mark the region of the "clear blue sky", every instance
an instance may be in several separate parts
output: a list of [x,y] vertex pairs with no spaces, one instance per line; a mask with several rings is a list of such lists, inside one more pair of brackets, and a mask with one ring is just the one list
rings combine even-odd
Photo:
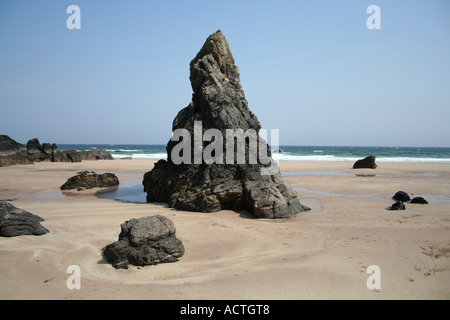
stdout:
[[[170,138],[172,122],[178,111],[189,104],[192,94],[189,78],[189,64],[209,35],[221,28],[226,37],[241,73],[241,82],[251,109],[265,129],[280,129],[280,145],[450,146],[450,0],[397,1],[365,0],[252,1],[248,0],[206,1],[44,0],[36,1],[0,0],[0,134],[5,134],[22,143],[36,136],[41,142],[72,143],[107,143],[166,144]],[[66,26],[67,6],[77,4],[81,10],[81,30],[69,30]],[[381,30],[370,30],[366,27],[367,7],[374,4],[381,8]]]

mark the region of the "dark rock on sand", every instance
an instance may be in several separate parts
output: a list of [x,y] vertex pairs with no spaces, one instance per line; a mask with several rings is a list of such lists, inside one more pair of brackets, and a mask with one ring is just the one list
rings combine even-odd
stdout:
[[410,202],[410,203],[417,204],[428,204],[427,200],[426,200],[422,197],[414,197]]
[[375,162],[375,156],[373,155],[371,155],[367,157],[356,161],[353,166],[353,169],[364,168],[369,168],[374,169],[378,166],[377,165]]
[[390,210],[405,210],[405,206],[403,202],[402,201],[398,201],[396,202],[389,208],[387,209]]
[[116,268],[122,268],[127,269],[129,264],[137,266],[154,265],[162,263],[176,262],[180,257],[184,255],[185,250],[181,241],[175,237],[176,230],[172,221],[167,218],[160,215],[143,217],[138,219],[132,219],[121,224],[121,232],[117,241],[105,247],[103,252],[105,256],[112,264]]
[[[156,163],[153,169],[144,175],[143,183],[148,202],[164,202],[177,209],[205,212],[215,212],[223,209],[238,210],[246,210],[261,218],[285,218],[304,210],[310,210],[299,202],[297,194],[283,182],[278,166],[272,160],[270,164],[262,164],[260,160],[251,164],[248,160],[250,155],[248,143],[245,143],[245,164],[218,162],[208,164],[203,161],[199,164],[189,163],[175,164],[172,158],[172,151],[179,142],[170,140],[167,145],[168,160],[161,160]],[[193,93],[192,100],[188,106],[180,111],[173,121],[172,130],[186,129],[194,141],[194,121],[201,121],[203,133],[210,128],[219,130],[223,138],[223,146],[225,146],[226,129],[254,130],[258,134],[261,126],[257,118],[250,110],[240,83],[240,75],[227,41],[220,30],[209,37],[199,52],[190,64],[190,77]],[[271,154],[266,142],[256,133],[260,145],[267,147],[262,153],[271,159]],[[262,175],[261,170],[273,168],[270,175]],[[191,160],[195,152],[193,144],[191,142]],[[209,146],[208,142],[203,142],[202,149]]]
[[28,141],[26,147],[28,155],[28,159],[32,162],[38,162],[43,161],[47,159],[50,160],[50,156],[43,152],[42,149],[41,145],[38,139],[36,138],[35,138]]
[[399,201],[406,202],[410,201],[410,197],[406,192],[402,191],[397,191],[399,192],[396,192],[392,199],[395,200]]
[[37,138],[30,139],[25,146],[17,142],[5,135],[0,135],[0,166],[7,166],[19,164],[30,164],[36,162],[46,161],[57,162],[80,162],[83,160],[95,160],[104,159],[113,160],[114,158],[105,150],[101,150],[99,151],[95,149],[85,152],[79,152],[74,149],[65,150],[63,151],[59,150],[56,144],[44,143],[41,145]]
[[28,158],[28,154],[27,150],[25,146],[17,142],[6,135],[0,135],[0,167],[13,165],[20,164],[28,164],[32,162]]
[[49,232],[49,230],[45,228],[39,223],[45,220],[44,219],[27,211],[18,208],[5,201],[0,200],[0,236],[7,237],[11,237],[23,235],[41,235]]
[[72,177],[67,180],[60,188],[62,190],[67,190],[83,188],[87,189],[98,188],[104,188],[118,186],[119,184],[119,180],[115,174],[111,173],[98,174],[94,172],[83,171]]

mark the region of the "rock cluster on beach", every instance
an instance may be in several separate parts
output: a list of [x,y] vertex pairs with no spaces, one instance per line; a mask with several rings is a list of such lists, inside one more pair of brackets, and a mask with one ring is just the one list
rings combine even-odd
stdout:
[[95,148],[92,149],[88,151],[80,152],[81,161],[82,160],[114,160],[114,159],[110,153],[108,151],[104,150],[98,150]]
[[18,208],[5,201],[0,200],[0,236],[7,237],[13,237],[23,235],[42,235],[49,232],[49,230],[45,228],[39,223],[45,220],[44,219],[27,211]]
[[30,139],[25,146],[17,142],[6,135],[0,135],[0,166],[9,166],[19,164],[29,164],[42,161],[59,162],[80,162],[83,160],[94,160],[105,159],[112,160],[113,158],[107,151],[94,149],[84,152],[80,152],[74,149],[65,150],[63,151],[59,150],[56,144],[45,143],[41,144],[37,138]]
[[70,178],[59,188],[62,190],[67,190],[76,189],[80,190],[96,188],[105,188],[117,186],[119,185],[119,180],[116,175],[112,173],[108,173],[98,174],[93,171],[83,171],[78,173],[78,174]]
[[153,265],[163,263],[176,262],[180,257],[184,255],[185,250],[181,241],[175,237],[176,230],[172,221],[164,216],[157,215],[144,217],[137,219],[132,219],[121,224],[121,230],[118,241],[117,241],[106,246],[103,251],[104,255],[112,264],[116,268],[122,268],[127,269],[129,264],[137,266]]
[[[246,145],[246,164],[204,163],[174,164],[171,154],[177,142],[169,141],[167,145],[168,160],[161,160],[156,163],[153,169],[144,175],[143,183],[148,202],[164,202],[175,208],[189,211],[212,212],[224,209],[237,210],[246,210],[261,218],[285,218],[304,210],[310,210],[299,202],[297,194],[283,182],[278,166],[274,163],[276,170],[272,175],[261,175],[261,170],[271,165],[262,163],[248,164],[249,149]],[[185,129],[194,137],[195,122],[201,121],[203,134],[207,129],[218,129],[224,138],[226,129],[236,129],[260,131],[261,126],[257,118],[250,110],[240,83],[239,71],[235,63],[227,41],[220,30],[207,38],[206,42],[190,64],[190,78],[193,91],[192,100],[188,106],[180,111],[173,121],[172,130]],[[191,154],[195,154],[194,143],[191,147]],[[271,158],[271,154],[267,147],[266,156]],[[205,148],[209,145],[203,141],[202,147]],[[262,139],[258,134],[258,142]],[[223,141],[223,147],[227,142]],[[262,140],[266,147],[266,142]]]
[[412,200],[409,195],[409,194],[403,191],[397,191],[392,198],[396,202],[390,207],[386,209],[391,210],[406,210],[404,203],[407,202],[414,204],[428,204],[427,200],[426,200],[422,197],[414,197]]

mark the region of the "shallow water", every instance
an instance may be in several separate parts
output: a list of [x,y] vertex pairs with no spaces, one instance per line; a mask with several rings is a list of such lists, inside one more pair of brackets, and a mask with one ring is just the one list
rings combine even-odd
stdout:
[[354,198],[364,198],[375,199],[379,199],[386,200],[383,197],[375,195],[366,195],[348,194],[332,193],[316,190],[310,190],[303,188],[292,188],[293,190],[298,192],[301,193],[310,193],[319,195],[335,197]]
[[[134,178],[132,179],[126,180],[120,183],[118,187],[113,189],[106,189],[98,191],[95,195],[99,198],[116,200],[118,201],[132,203],[146,203],[146,194],[143,189],[142,180],[139,178]],[[66,194],[59,190],[46,193],[33,194],[29,193],[21,193],[14,196],[13,198],[17,198],[38,199],[44,200],[61,199],[68,197],[89,196],[93,195],[86,195],[73,193],[71,194]]]
[[44,200],[61,199],[67,197],[60,191],[54,191],[52,192],[35,194],[23,193],[17,194],[17,195],[13,197],[16,198],[39,199]]
[[435,178],[439,177],[443,175],[442,173],[430,172],[423,173],[419,174],[406,174],[402,175],[386,174],[379,174],[375,172],[371,173],[358,173],[356,170],[355,173],[348,173],[341,170],[329,169],[331,170],[325,170],[303,171],[292,171],[280,172],[284,176],[342,176],[346,176],[369,177],[392,177],[390,178],[399,177],[430,178]]
[[[316,190],[310,190],[303,188],[291,188],[299,193],[307,193],[320,195],[333,197],[354,198],[360,198],[375,199],[382,200],[391,199],[395,194],[387,194],[386,197],[375,195],[370,195],[350,194],[332,193]],[[425,198],[429,203],[450,202],[450,196],[446,195],[435,195],[409,194],[411,199],[418,196]]]
[[[120,202],[141,204],[146,202],[147,195],[144,191],[141,178],[131,178],[120,183],[118,188],[112,189],[107,189],[99,191],[95,194],[98,198],[115,200]],[[356,198],[363,198],[385,200],[391,198],[394,194],[388,194],[385,196],[371,195],[349,194],[333,193],[317,190],[311,190],[303,188],[291,188],[299,193],[313,194],[333,197]],[[28,198],[46,200],[67,198],[75,195],[66,195],[62,192],[58,190],[52,192],[36,194],[31,194],[25,193],[17,194],[14,198]],[[355,175],[338,170],[325,170],[322,171],[283,172],[282,174],[288,176],[298,175],[309,176],[323,176],[328,175],[351,176]],[[410,194],[411,199],[417,196],[425,198],[429,203],[450,202],[450,195],[418,195]],[[301,200],[307,205],[309,204],[313,207],[313,211],[318,211],[322,208],[320,202],[315,199],[306,197]],[[436,173],[424,173],[416,176],[425,177],[437,177],[442,174]],[[387,175],[378,175],[382,177]]]
[[282,172],[280,173],[284,176],[325,176],[329,175],[338,176],[354,176],[354,174],[347,173],[340,170],[331,169],[329,170],[325,170],[305,171],[290,171]]
[[118,189],[110,190],[100,191],[96,193],[97,197],[105,199],[110,199],[122,202],[131,203],[146,203],[146,194],[144,191],[142,183],[142,179],[136,178],[126,180],[120,183]]

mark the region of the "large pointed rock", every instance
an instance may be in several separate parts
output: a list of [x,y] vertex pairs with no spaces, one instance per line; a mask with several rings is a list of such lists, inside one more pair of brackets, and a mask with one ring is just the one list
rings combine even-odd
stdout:
[[[250,110],[240,83],[239,70],[235,64],[227,41],[220,30],[208,38],[199,52],[190,64],[190,77],[193,93],[192,100],[188,106],[180,111],[174,120],[172,129],[174,133],[182,129],[189,136],[176,139],[172,138],[167,145],[168,160],[159,160],[152,170],[146,173],[143,181],[144,189],[147,193],[147,202],[167,202],[170,207],[191,211],[212,212],[224,209],[239,210],[246,210],[261,218],[285,218],[304,210],[310,210],[299,202],[297,194],[283,182],[278,166],[273,161],[266,142],[258,135],[261,126],[257,118]],[[216,145],[220,136],[224,152],[210,152],[215,157],[213,162],[206,162],[204,158],[196,158],[200,148],[200,155],[212,145]],[[240,141],[230,140],[233,144],[227,146],[227,130],[234,132],[255,133]],[[205,140],[205,132],[215,128],[215,133],[220,135]],[[244,162],[238,160],[239,150],[245,150]],[[252,147],[250,141],[258,142],[257,151]],[[231,163],[227,159],[229,152],[234,152]],[[180,143],[189,143],[189,148],[180,148]],[[200,133],[200,145],[196,144]],[[256,163],[253,159],[254,155],[258,155]],[[180,156],[185,160],[180,163]]]

